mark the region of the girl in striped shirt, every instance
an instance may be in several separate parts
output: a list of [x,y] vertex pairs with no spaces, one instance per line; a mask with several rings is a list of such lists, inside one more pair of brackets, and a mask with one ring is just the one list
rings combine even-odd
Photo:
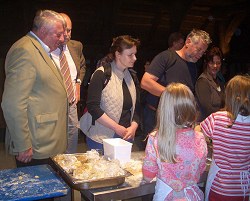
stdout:
[[223,111],[219,111],[208,116],[200,125],[203,133],[208,137],[212,139],[213,145],[213,158],[207,180],[205,196],[205,200],[214,201],[249,201],[250,175],[250,77],[237,75],[230,80],[226,87],[225,107]]

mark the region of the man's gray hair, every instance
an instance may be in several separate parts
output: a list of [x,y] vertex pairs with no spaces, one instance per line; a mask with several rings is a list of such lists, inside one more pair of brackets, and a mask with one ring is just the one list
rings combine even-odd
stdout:
[[41,10],[37,11],[35,18],[34,18],[32,30],[38,30],[42,27],[51,28],[52,25],[56,22],[61,22],[63,25],[63,27],[66,27],[66,23],[62,16],[58,13],[52,10]]
[[212,41],[208,33],[202,30],[197,29],[193,29],[188,35],[187,38],[190,38],[193,43],[198,43],[201,39],[205,44],[210,45],[208,44],[212,43]]

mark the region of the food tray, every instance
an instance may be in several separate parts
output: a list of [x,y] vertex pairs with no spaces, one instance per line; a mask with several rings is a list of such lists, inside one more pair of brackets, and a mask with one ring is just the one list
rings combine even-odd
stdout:
[[[121,176],[104,178],[105,179],[89,180],[77,179],[73,177],[73,175],[64,170],[63,167],[58,164],[54,159],[55,158],[50,158],[52,162],[51,166],[55,169],[70,187],[76,190],[80,190],[98,188],[114,186],[117,186],[124,183],[125,181],[125,177],[130,175],[129,173],[125,171],[125,174]],[[66,154],[69,155],[82,155],[80,154]]]

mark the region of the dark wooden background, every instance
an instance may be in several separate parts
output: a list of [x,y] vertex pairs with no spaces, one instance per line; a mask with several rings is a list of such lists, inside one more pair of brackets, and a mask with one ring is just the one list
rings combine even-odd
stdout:
[[87,60],[88,68],[93,70],[98,59],[107,53],[113,37],[124,34],[128,34],[141,40],[141,46],[138,52],[138,60],[135,67],[139,74],[142,70],[144,60],[152,57],[168,47],[167,40],[170,33],[175,31],[179,31],[186,35],[192,28],[199,28],[208,32],[212,37],[214,44],[218,46],[222,49],[225,56],[225,62],[227,70],[227,78],[231,77],[235,74],[241,72],[249,72],[250,54],[250,13],[249,0],[143,0],[4,0],[0,0],[0,17],[1,21],[0,32],[0,59],[1,79],[0,92],[2,91],[4,76],[4,60],[7,52],[11,45],[30,30],[35,13],[38,9],[50,9],[60,12],[65,12],[71,17],[73,24],[72,39],[78,40],[82,42],[84,46],[84,54]]

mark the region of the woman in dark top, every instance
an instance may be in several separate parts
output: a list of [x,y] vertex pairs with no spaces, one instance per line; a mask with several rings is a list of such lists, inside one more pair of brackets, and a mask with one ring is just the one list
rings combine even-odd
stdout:
[[[102,65],[94,73],[91,79],[88,91],[87,107],[88,113],[84,115],[86,121],[87,116],[91,116],[91,123],[81,120],[81,128],[86,136],[86,141],[89,149],[103,149],[102,140],[106,138],[110,138],[119,137],[129,141],[133,141],[139,121],[139,114],[137,110],[139,106],[139,100],[137,97],[137,88],[131,73],[128,68],[133,67],[136,60],[137,47],[140,43],[139,40],[133,38],[127,35],[114,38],[110,50],[110,54],[104,59],[108,59],[104,63],[100,62]],[[105,69],[107,65],[111,71],[110,80],[106,75]]]
[[205,56],[204,63],[204,71],[199,77],[196,83],[195,87],[195,91],[197,99],[200,109],[200,114],[199,121],[203,120],[212,113],[217,111],[221,109],[223,107],[224,103],[224,83],[217,75],[221,68],[223,56],[221,50],[217,47],[211,47],[207,52]]

